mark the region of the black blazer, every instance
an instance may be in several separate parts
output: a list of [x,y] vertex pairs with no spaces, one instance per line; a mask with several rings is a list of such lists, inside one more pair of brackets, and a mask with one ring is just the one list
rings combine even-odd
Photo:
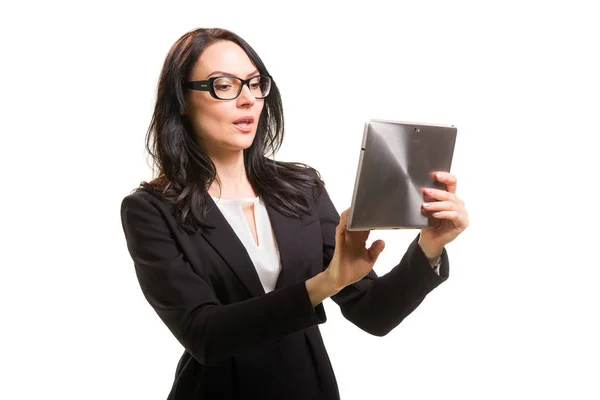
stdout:
[[[207,217],[214,230],[203,230],[197,235],[188,234],[178,228],[170,206],[148,192],[142,191],[127,196],[122,200],[121,217],[127,244],[143,294],[162,320],[185,349],[176,370],[174,383],[168,396],[169,400],[200,399],[339,399],[338,386],[318,326],[326,321],[323,305],[312,307],[304,282],[328,266],[333,255],[339,215],[325,190],[316,200],[307,195],[312,213],[302,218],[289,218],[267,205],[268,212],[280,252],[282,269],[274,291],[265,294],[253,264],[241,242],[209,196],[212,208]],[[449,266],[447,252],[443,251],[440,277],[434,272],[417,243],[417,236],[397,266],[380,278],[372,271],[362,280],[345,288],[332,298],[339,305],[344,316],[358,327],[373,335],[383,336],[395,327],[421,303],[426,295],[448,277]]]

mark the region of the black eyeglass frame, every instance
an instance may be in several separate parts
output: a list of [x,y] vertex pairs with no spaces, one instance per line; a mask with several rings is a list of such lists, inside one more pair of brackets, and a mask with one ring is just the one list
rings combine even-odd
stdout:
[[[235,76],[229,75],[224,75],[216,76],[212,77],[207,80],[197,81],[189,81],[185,83],[184,87],[194,90],[201,91],[206,91],[210,92],[211,96],[216,99],[221,100],[231,100],[236,99],[240,95],[242,90],[245,85],[251,90],[249,86],[250,81],[258,77],[264,77],[269,78],[269,92],[264,96],[253,96],[257,99],[263,99],[267,97],[270,93],[272,82],[272,77],[267,74],[258,74],[244,80],[244,79]],[[223,99],[217,96],[216,92],[214,90],[214,81],[221,78],[231,78],[238,79],[241,83],[238,93],[233,97],[229,99]]]

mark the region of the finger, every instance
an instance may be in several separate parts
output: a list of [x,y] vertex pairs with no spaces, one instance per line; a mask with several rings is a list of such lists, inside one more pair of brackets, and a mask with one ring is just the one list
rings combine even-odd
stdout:
[[[337,226],[345,230],[347,229],[348,222],[349,220],[349,215],[351,210],[350,208],[341,213],[339,225]],[[359,232],[363,233],[363,232],[368,234],[369,230],[365,231],[353,231],[351,232],[349,231],[346,233],[351,234],[349,233],[355,234]]]
[[434,202],[429,202],[423,203],[423,209],[427,211],[459,211],[458,206],[457,204],[451,201],[436,201]]
[[437,189],[430,188],[426,188],[424,191],[424,199],[425,203],[439,201],[450,201],[456,204],[462,208],[464,208],[465,204],[463,200],[457,197],[456,195],[446,191]]
[[376,241],[372,243],[368,250],[368,254],[371,262],[375,262],[379,256],[383,251],[385,247],[385,242],[382,240],[376,240]]
[[350,208],[349,208],[345,210],[341,213],[340,218],[341,219],[347,219],[350,213]]
[[429,202],[438,201],[435,198],[429,195],[427,189],[425,189],[423,190],[424,194],[423,198],[424,202]]
[[456,192],[457,185],[457,181],[456,177],[452,174],[448,172],[441,171],[437,171],[435,175],[435,179],[440,182],[446,185],[446,190],[451,193],[455,194]]
[[439,219],[451,220],[458,226],[464,228],[468,227],[468,218],[463,214],[459,212],[455,211],[440,211],[432,213],[432,217]]
[[345,232],[344,234],[346,239],[346,243],[351,246],[359,246],[363,249],[370,234],[369,230],[363,231],[365,230],[355,231],[349,231],[347,228],[347,224],[349,217],[345,215]]
[[348,209],[341,214],[339,222],[336,228],[336,243],[341,244],[345,242],[345,236],[347,225],[347,213]]
[[345,241],[345,229],[343,226],[339,225],[336,228],[335,234],[336,246],[336,251]]
[[445,200],[450,201],[454,201],[455,203],[456,196],[453,194],[447,191],[433,188],[425,188],[424,190],[423,188],[424,194],[426,199],[440,200],[443,201]]
[[343,230],[345,230],[347,226],[349,214],[350,209],[346,209],[348,210],[343,211],[340,216],[340,220],[338,226],[339,227],[343,228]]

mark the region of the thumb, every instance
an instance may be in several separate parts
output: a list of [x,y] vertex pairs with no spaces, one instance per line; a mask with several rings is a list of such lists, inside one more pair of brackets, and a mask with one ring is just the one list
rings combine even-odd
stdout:
[[382,240],[377,240],[369,247],[368,252],[370,258],[372,262],[375,262],[380,254],[382,253],[385,247],[385,242]]

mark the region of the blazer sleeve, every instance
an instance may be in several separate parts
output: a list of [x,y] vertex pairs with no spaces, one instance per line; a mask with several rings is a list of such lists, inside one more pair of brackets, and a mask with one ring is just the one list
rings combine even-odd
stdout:
[[133,260],[137,277],[145,297],[161,319],[186,350],[201,364],[214,364],[233,356],[245,349],[302,329],[324,322],[324,311],[316,312],[310,301],[304,282],[299,282],[256,298],[225,305],[220,304],[208,282],[195,272],[179,249],[160,210],[141,192],[124,197],[121,206],[121,217],[128,250]]
[[[427,294],[447,279],[449,274],[449,262],[446,248],[442,254],[439,275],[435,272],[418,244],[419,234],[410,245],[399,263],[391,271],[380,277],[372,270],[361,280],[346,287],[331,298],[340,306],[342,314],[351,322],[368,333],[378,336],[384,336],[399,324],[423,301]],[[323,241],[323,265],[326,269],[331,261],[335,247],[335,230],[341,219],[326,190],[323,190],[322,194],[318,197],[316,205],[321,224]]]

